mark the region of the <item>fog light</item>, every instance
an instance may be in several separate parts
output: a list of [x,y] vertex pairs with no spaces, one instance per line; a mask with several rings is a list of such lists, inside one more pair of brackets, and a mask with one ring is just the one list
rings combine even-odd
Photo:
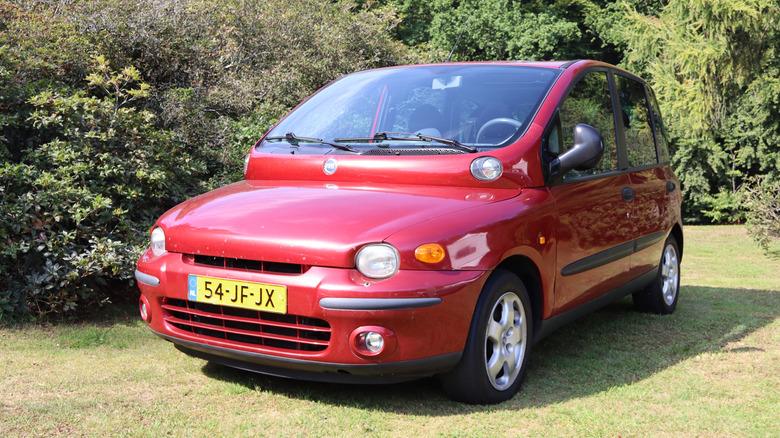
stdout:
[[382,359],[388,357],[395,351],[397,344],[397,339],[395,334],[389,329],[379,326],[364,326],[353,330],[350,336],[350,346],[353,352],[358,356],[367,359]]
[[373,353],[380,353],[384,346],[384,340],[381,334],[374,332],[365,333],[363,341],[367,350]]
[[151,308],[148,301],[145,296],[141,295],[139,302],[140,313],[142,318],[146,323],[150,323],[152,318],[151,313]]

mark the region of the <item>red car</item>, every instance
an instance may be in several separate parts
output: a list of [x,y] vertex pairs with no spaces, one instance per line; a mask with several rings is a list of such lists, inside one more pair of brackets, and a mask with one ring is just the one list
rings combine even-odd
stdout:
[[151,330],[185,353],[228,366],[284,377],[337,382],[395,382],[436,375],[450,398],[471,403],[494,403],[509,399],[518,391],[526,370],[532,345],[558,326],[631,293],[638,310],[667,314],[677,305],[683,241],[679,184],[673,173],[656,99],[644,80],[613,66],[595,61],[451,63],[385,68],[347,75],[312,95],[268,132],[247,154],[244,180],[184,202],[160,217],[151,234],[151,245],[137,264],[141,314]]

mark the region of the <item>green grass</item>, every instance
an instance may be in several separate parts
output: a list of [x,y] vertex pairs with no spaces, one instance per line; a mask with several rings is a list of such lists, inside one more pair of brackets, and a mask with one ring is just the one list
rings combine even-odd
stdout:
[[524,389],[513,399],[497,406],[468,406],[446,400],[433,379],[386,386],[351,386],[287,380],[233,370],[186,356],[146,330],[133,308],[117,308],[113,313],[86,323],[51,325],[21,325],[0,327],[0,436],[393,436],[745,436],[768,437],[780,434],[780,262],[763,256],[740,227],[687,227],[683,264],[683,285],[677,312],[670,317],[633,313],[630,299],[622,300],[563,328],[535,346]]
[[687,284],[707,286],[780,291],[780,250],[780,242],[771,248],[771,256],[765,256],[756,244],[748,237],[744,227],[740,226],[698,226],[685,228],[685,242],[683,271],[684,275],[683,282]]

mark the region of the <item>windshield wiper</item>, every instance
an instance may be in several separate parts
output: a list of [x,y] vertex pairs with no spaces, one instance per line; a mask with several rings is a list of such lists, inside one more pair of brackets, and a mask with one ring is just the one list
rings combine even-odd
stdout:
[[299,145],[299,141],[323,144],[342,150],[356,153],[359,152],[349,146],[333,142],[326,141],[322,139],[317,138],[305,137],[301,137],[296,135],[292,132],[287,132],[284,136],[280,136],[266,137],[265,140],[285,140],[292,145],[297,146]]
[[[333,140],[342,142],[349,141],[384,141],[388,140],[393,141],[416,141],[420,140],[427,141],[434,141],[456,149],[472,153],[478,152],[476,148],[467,146],[462,144],[456,140],[437,137],[418,133],[400,132],[378,132],[373,137],[357,138],[339,138]],[[389,146],[378,144],[378,147],[386,148]]]

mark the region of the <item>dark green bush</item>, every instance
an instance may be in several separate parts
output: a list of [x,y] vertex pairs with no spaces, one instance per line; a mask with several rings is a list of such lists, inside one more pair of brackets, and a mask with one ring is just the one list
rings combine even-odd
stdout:
[[292,0],[162,0],[76,0],[65,3],[53,0],[0,0],[0,213],[0,313],[31,311],[38,314],[77,314],[104,302],[132,284],[134,262],[147,242],[149,226],[162,212],[188,197],[240,178],[243,155],[268,127],[304,97],[339,76],[362,69],[417,61],[389,32],[398,20],[388,7],[361,8],[348,1]]
[[0,305],[7,311],[28,309],[40,314],[73,312],[80,306],[100,305],[108,300],[110,288],[120,287],[132,278],[134,264],[146,244],[148,228],[162,209],[198,191],[192,184],[204,175],[198,171],[204,168],[177,145],[171,132],[155,128],[155,114],[132,105],[142,103],[150,90],[133,67],[115,73],[110,69],[103,58],[96,58],[93,72],[87,78],[94,95],[81,90],[68,93],[45,91],[29,99],[34,110],[28,119],[42,143],[34,148],[27,149],[20,163],[5,163],[0,170],[1,204],[3,212],[0,234],[8,237],[0,246],[0,267],[6,289],[0,293]]

